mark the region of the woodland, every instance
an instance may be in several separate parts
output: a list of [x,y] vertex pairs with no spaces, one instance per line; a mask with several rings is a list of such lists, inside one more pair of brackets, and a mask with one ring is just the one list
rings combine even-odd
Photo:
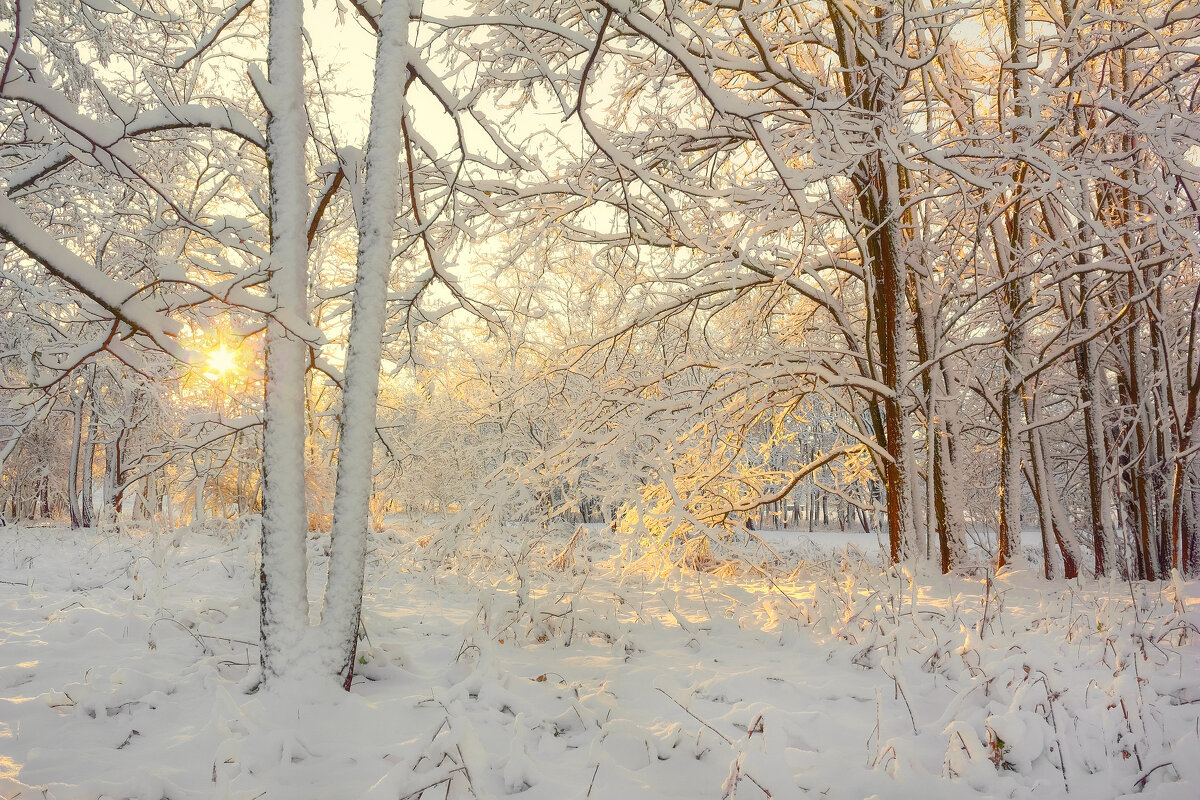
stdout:
[[[234,633],[204,635],[179,616],[217,675],[268,703],[314,681],[351,692],[388,679],[386,646],[370,641],[411,571],[490,590],[458,652],[486,663],[527,616],[527,646],[574,643],[589,567],[624,587],[635,575],[676,631],[703,641],[685,607],[710,615],[704,580],[762,586],[728,615],[776,633],[781,612],[815,633],[843,590],[829,647],[893,642],[845,658],[885,678],[869,767],[901,781],[904,745],[888,744],[880,727],[898,712],[918,741],[928,732],[904,696],[903,656],[934,672],[1021,625],[1059,643],[1099,634],[1090,664],[1154,662],[1179,683],[1121,695],[1093,713],[1122,715],[1120,736],[1107,721],[1107,768],[1082,737],[1074,746],[1056,717],[1048,665],[1040,706],[1016,698],[1008,712],[941,720],[942,778],[1004,797],[1095,775],[1094,795],[1191,793],[1200,779],[1172,755],[1198,708],[1195,637],[1200,636],[1200,6],[1179,0],[0,0],[0,589],[12,590],[14,614],[35,582],[19,570],[62,557],[65,598],[103,563],[160,620],[185,552],[244,581]],[[502,768],[471,750],[452,720],[459,699],[381,797],[488,797],[542,788],[547,798],[592,792],[521,766],[531,747],[502,758]],[[679,796],[789,796],[745,751],[767,724],[742,721],[738,751],[707,790]],[[289,779],[212,762],[212,785],[240,790]],[[628,652],[637,628],[591,620],[592,636]],[[1008,632],[1001,597],[1038,597]],[[957,651],[922,625],[959,635],[959,595],[971,594]],[[193,796],[156,782],[110,796]],[[656,693],[733,744],[679,695]],[[76,778],[63,796],[109,796]],[[203,548],[230,548],[245,574]],[[804,550],[827,534],[842,554]]]

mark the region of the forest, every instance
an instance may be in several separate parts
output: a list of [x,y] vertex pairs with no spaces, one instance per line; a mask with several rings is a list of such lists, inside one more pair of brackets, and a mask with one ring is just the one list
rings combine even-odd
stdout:
[[[1200,739],[1200,6],[1164,0],[0,0],[0,609],[0,734],[0,795],[60,797],[664,797],[937,796],[1196,796],[1200,767],[1178,757]],[[92,731],[54,745],[69,719]]]

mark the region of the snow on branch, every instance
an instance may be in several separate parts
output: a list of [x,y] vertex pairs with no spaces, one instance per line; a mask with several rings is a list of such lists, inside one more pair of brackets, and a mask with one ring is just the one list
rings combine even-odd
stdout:
[[118,320],[143,333],[165,351],[182,361],[188,360],[188,351],[179,345],[175,338],[182,330],[182,325],[137,296],[142,290],[135,285],[112,277],[100,271],[55,239],[26,216],[15,203],[0,195],[0,233],[41,264],[53,275],[75,288]]

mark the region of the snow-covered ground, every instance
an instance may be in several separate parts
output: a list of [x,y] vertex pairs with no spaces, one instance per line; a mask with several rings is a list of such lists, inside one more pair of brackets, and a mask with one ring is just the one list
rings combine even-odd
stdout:
[[[247,533],[187,531],[158,534],[0,528],[0,797],[12,798],[389,798],[491,798],[638,800],[771,797],[896,798],[1200,796],[1200,583],[1043,582],[1032,570],[968,577],[883,570],[871,544],[837,552],[821,536],[771,534],[784,559],[759,571],[717,575],[621,565],[621,552],[594,530],[554,569],[547,565],[566,539],[508,540],[452,556],[417,543],[418,530],[378,534],[369,569],[360,676],[350,694],[320,684],[287,692],[248,692],[257,658],[254,537]],[[318,561],[325,543],[311,542]]]

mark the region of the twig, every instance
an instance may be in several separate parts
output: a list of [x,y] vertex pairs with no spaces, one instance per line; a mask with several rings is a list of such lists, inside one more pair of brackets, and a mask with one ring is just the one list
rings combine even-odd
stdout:
[[592,791],[595,779],[598,772],[599,766],[599,762],[597,762],[594,769],[585,798],[590,798]]
[[[701,718],[696,715],[686,707],[660,687],[658,690],[667,697],[686,713],[702,725],[716,734],[728,744],[732,747],[736,747],[734,741]],[[773,797],[772,793],[750,774],[739,770],[740,774],[749,780],[768,798]]]
[[205,655],[213,655],[212,651],[199,636],[176,619],[169,617],[160,617],[150,624],[149,630],[152,632],[155,626],[160,622],[170,622],[175,624],[183,631],[192,637],[202,649]]
[[715,733],[729,745],[733,747],[733,740],[699,717],[692,712],[664,690],[658,687],[658,691],[662,693],[694,719],[705,727]]
[[178,566],[185,566],[202,560],[206,560],[221,555],[231,553],[236,551],[238,547],[233,547],[228,549],[213,553],[199,556],[180,562]]
[[907,698],[907,696],[897,676],[890,673],[881,663],[880,667],[884,674],[893,680],[897,693],[904,702],[907,708],[913,728],[914,734],[919,734],[918,726],[915,721],[915,716],[912,707]]
[[11,49],[7,55],[2,71],[0,71],[0,91],[2,91],[6,83],[11,66],[15,58],[22,34],[21,17],[22,19],[21,0],[14,0],[14,29],[13,40]]
[[1172,766],[1174,762],[1164,762],[1152,768],[1134,783],[1134,787],[1139,791],[1143,789],[1150,776],[1156,771],[1164,767]]
[[[415,790],[404,796],[403,800],[412,800],[412,798],[418,798],[426,791],[435,787],[449,782],[453,779],[453,775],[451,774],[434,781],[420,788]],[[451,773],[459,771],[465,772],[465,768],[459,766],[450,770]]]

